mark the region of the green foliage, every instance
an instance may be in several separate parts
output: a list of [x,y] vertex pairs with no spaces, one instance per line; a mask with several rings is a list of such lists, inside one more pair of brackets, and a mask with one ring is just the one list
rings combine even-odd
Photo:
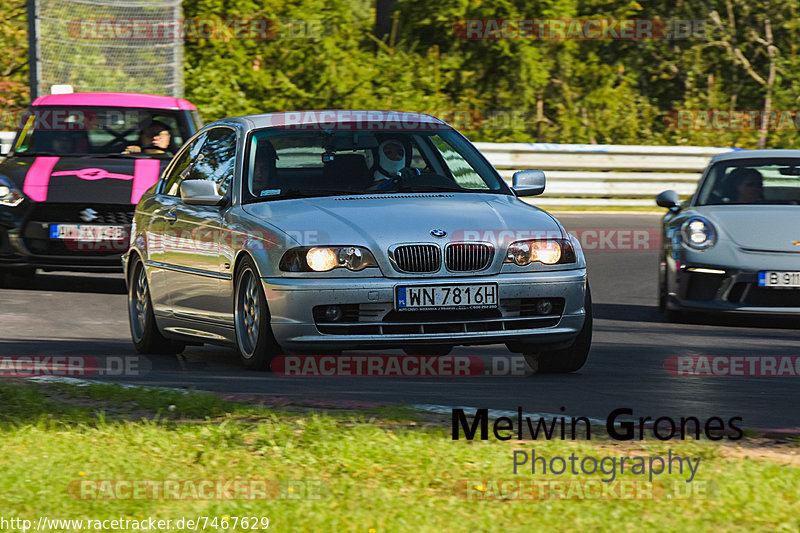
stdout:
[[[299,0],[289,3],[278,0],[184,0],[185,19],[271,19],[278,31],[273,39],[187,39],[185,46],[185,91],[207,120],[242,114],[287,110],[335,108],[417,110],[442,116],[475,140],[531,142],[665,144],[695,144],[746,147],[797,147],[797,127],[765,130],[675,127],[676,110],[689,109],[789,110],[798,108],[798,43],[800,0],[754,4],[745,0],[714,0],[707,2],[600,0],[439,0],[398,0],[393,34],[374,37],[375,0]],[[693,32],[661,39],[611,40],[461,39],[456,33],[458,21],[479,18],[544,19],[593,18],[660,19],[670,31],[674,20],[703,22]],[[24,1],[0,0],[4,17],[0,23],[0,43],[7,52],[0,61],[0,111],[20,106],[26,98],[26,33]]]
[[[28,42],[26,11],[24,0],[0,0],[0,48],[4,51],[0,56],[0,113],[22,109],[29,101],[27,57]],[[0,121],[3,125],[9,121],[5,119]]]

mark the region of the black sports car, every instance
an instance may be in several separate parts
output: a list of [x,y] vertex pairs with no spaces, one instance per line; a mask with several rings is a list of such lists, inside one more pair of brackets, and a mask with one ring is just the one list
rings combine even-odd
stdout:
[[131,223],[136,203],[144,192],[154,184],[174,153],[201,125],[196,108],[186,100],[170,97],[129,93],[78,93],[43,96],[35,100],[21,122],[9,156],[0,163],[0,284],[8,273],[33,275],[37,268],[48,270],[121,271],[120,255],[127,250]]

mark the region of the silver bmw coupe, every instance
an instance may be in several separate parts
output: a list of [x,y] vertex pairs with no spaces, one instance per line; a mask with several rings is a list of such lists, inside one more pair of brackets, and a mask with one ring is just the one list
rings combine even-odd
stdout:
[[336,353],[342,350],[400,348],[409,354],[447,354],[454,346],[504,343],[512,352],[521,353],[538,372],[571,372],[583,367],[590,349],[592,326],[591,302],[584,256],[579,244],[552,215],[519,199],[543,193],[546,177],[539,171],[516,172],[511,189],[466,137],[441,120],[425,114],[372,111],[317,111],[274,113],[231,118],[209,124],[188,141],[136,207],[129,249],[124,258],[132,339],[139,352],[180,352],[186,344],[211,343],[236,346],[246,368],[267,368],[274,355],[289,352]]

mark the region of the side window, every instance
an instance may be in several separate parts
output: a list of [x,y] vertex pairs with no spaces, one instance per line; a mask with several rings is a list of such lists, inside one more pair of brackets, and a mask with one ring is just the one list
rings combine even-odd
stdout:
[[218,194],[227,195],[231,183],[235,165],[236,145],[236,131],[226,127],[219,127],[209,131],[205,143],[200,151],[196,162],[189,172],[187,179],[210,180],[216,182]]
[[165,183],[162,192],[167,195],[176,196],[180,196],[180,184],[186,177],[187,171],[191,169],[190,165],[198,156],[208,134],[206,132],[193,141],[185,150],[178,155],[174,165],[170,169],[169,174],[164,177]]
[[473,167],[457,150],[438,135],[432,135],[431,140],[436,147],[440,152],[443,159],[453,177],[458,185],[467,189],[489,189],[489,185],[484,180],[474,169]]

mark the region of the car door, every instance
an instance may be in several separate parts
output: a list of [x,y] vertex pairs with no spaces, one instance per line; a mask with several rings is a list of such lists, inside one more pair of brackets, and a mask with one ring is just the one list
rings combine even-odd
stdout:
[[[222,302],[222,281],[231,279],[230,269],[225,269],[219,258],[222,215],[227,206],[197,206],[178,201],[172,212],[175,218],[173,226],[177,247],[170,253],[169,262],[172,272],[170,276],[170,296],[174,313],[178,317],[223,325],[228,323],[231,312]],[[234,129],[222,126],[208,130],[205,142],[193,162],[184,180],[209,180],[216,183],[218,195],[228,196],[234,169],[237,137]]]
[[182,181],[191,169],[191,164],[197,157],[206,139],[205,132],[195,139],[181,151],[177,155],[174,162],[168,167],[150,204],[145,211],[149,216],[145,229],[147,246],[146,251],[147,255],[146,259],[150,281],[150,291],[154,310],[158,315],[172,314],[172,305],[170,291],[174,271],[170,269],[175,250],[180,246],[174,226],[177,220],[176,210],[179,206],[180,200],[179,188]]

